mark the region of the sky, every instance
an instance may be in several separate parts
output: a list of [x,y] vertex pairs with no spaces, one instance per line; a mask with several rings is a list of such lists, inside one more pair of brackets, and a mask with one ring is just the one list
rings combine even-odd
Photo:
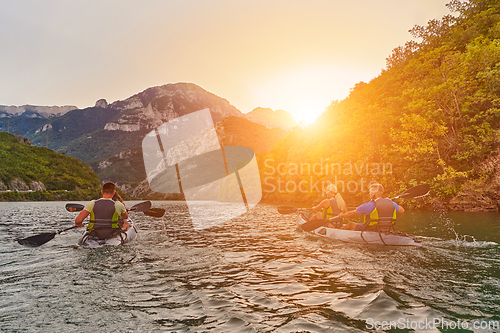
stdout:
[[98,99],[104,98],[109,102],[125,99],[150,87],[179,82],[191,82],[227,100],[242,112],[247,113],[257,107],[288,110],[298,121],[311,122],[333,101],[347,98],[350,88],[360,81],[367,82],[380,74],[391,51],[412,38],[408,31],[415,25],[421,25],[450,13],[445,5],[449,0],[153,0],[72,0],[54,1],[2,0],[0,4],[0,105],[74,105],[80,108],[93,106]]

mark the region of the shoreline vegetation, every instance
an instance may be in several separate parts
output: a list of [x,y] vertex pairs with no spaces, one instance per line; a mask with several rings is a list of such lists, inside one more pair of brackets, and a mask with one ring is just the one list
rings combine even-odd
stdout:
[[0,201],[41,201],[64,200],[87,200],[99,197],[100,181],[98,177],[87,164],[77,158],[64,155],[44,147],[33,146],[29,140],[25,140],[21,137],[5,132],[0,132]]
[[37,201],[88,201],[99,197],[100,191],[96,189],[90,190],[71,191],[63,190],[54,190],[46,191],[48,190],[36,191],[4,191],[0,192],[0,201],[14,202]]

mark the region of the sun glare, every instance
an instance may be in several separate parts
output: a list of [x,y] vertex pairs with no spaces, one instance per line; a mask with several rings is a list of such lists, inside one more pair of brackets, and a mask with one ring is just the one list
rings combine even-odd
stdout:
[[333,68],[330,66],[320,66],[312,68],[298,69],[285,73],[275,73],[271,78],[259,85],[259,89],[255,92],[258,99],[258,106],[264,107],[268,107],[274,110],[281,109],[286,111],[292,115],[297,122],[301,122],[308,124],[314,122],[319,115],[324,112],[333,100],[341,100],[347,96],[351,87],[362,77],[360,71],[356,69],[342,68]]
[[302,122],[306,125],[313,123],[319,115],[323,112],[327,105],[323,105],[318,98],[314,98],[306,96],[302,97],[298,96],[297,100],[294,104],[294,108],[286,111],[290,113],[295,118],[297,122]]

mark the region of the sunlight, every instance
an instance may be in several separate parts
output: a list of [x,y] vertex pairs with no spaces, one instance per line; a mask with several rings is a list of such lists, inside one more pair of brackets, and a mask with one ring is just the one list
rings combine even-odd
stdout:
[[316,119],[326,108],[328,104],[321,104],[319,96],[310,96],[313,94],[308,94],[301,96],[297,96],[294,99],[294,108],[288,111],[298,122],[302,122],[306,125],[313,123]]
[[348,68],[335,68],[327,65],[323,66],[318,66],[314,67],[298,69],[279,75],[278,72],[265,82],[259,84],[259,88],[255,92],[257,99],[258,106],[264,107],[268,107],[274,110],[281,109],[286,111],[294,117],[297,122],[312,123],[328,106],[334,100],[341,100],[348,96],[350,88],[356,83],[366,77],[366,73],[358,69]]

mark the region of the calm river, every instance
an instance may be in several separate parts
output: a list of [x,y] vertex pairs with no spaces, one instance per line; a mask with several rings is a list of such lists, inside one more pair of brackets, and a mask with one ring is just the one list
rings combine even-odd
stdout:
[[398,220],[398,229],[418,236],[424,242],[422,247],[391,247],[349,244],[317,237],[296,229],[295,215],[279,215],[275,206],[259,205],[247,214],[224,224],[201,231],[192,231],[186,206],[177,202],[154,202],[153,206],[165,208],[168,213],[162,218],[153,218],[140,213],[132,215],[139,230],[139,238],[126,246],[84,250],[75,245],[82,230],[70,230],[38,248],[24,248],[15,240],[40,233],[59,230],[73,225],[75,214],[64,211],[65,202],[2,203],[0,205],[0,331],[5,332],[349,332],[382,331],[401,332],[417,331],[436,332],[499,332],[500,312],[500,213],[407,212]]

